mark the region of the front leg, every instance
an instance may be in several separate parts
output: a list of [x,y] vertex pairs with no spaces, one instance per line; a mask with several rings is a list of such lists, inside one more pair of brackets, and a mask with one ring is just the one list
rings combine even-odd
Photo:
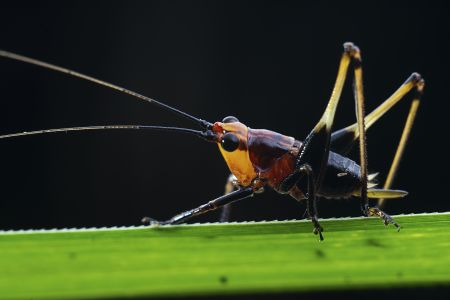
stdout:
[[176,215],[170,219],[166,221],[158,221],[148,217],[144,217],[141,222],[145,224],[155,225],[159,225],[176,224],[181,223],[193,217],[219,208],[230,203],[250,197],[254,195],[253,187],[247,187],[217,198],[209,202],[191,210],[186,211]]

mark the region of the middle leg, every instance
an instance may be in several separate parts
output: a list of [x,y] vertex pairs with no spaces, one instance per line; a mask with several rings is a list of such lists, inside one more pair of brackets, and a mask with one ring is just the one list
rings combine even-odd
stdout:
[[[314,182],[316,190],[320,190],[323,180],[330,149],[331,132],[337,107],[350,63],[353,63],[354,75],[354,92],[356,108],[357,127],[359,133],[360,163],[361,193],[360,191],[361,203],[361,208],[364,215],[368,216],[370,212],[367,194],[368,175],[367,168],[367,151],[366,146],[365,115],[362,68],[362,61],[359,48],[351,43],[344,43],[344,52],[341,58],[338,74],[333,91],[327,106],[321,118],[309,135],[305,139],[303,149],[297,161],[297,168],[307,164],[314,170]],[[379,216],[387,214],[380,211]],[[385,220],[391,221],[387,217]]]
[[[309,164],[305,164],[300,166],[297,172],[303,175],[298,179],[293,188],[290,192],[290,195],[298,201],[306,199],[306,212],[308,216],[311,220],[314,226],[313,233],[317,235],[318,234],[321,242],[324,239],[322,234],[323,230],[319,223],[318,218],[317,204],[316,191],[315,179],[313,170]],[[304,190],[306,190],[306,194],[302,194]],[[303,180],[306,179],[306,181]]]

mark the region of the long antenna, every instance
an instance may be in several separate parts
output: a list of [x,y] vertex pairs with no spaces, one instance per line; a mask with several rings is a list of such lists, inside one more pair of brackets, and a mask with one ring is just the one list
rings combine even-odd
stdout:
[[73,127],[52,129],[48,129],[32,131],[28,131],[10,134],[0,135],[0,139],[19,137],[33,135],[45,134],[56,133],[64,133],[76,131],[93,130],[115,130],[119,129],[140,130],[149,130],[170,131],[187,133],[195,135],[199,137],[208,141],[215,141],[215,135],[210,132],[204,132],[196,130],[184,128],[174,127],[157,126],[139,125],[99,125],[97,126],[91,126]]
[[59,72],[76,77],[101,85],[135,97],[139,99],[153,104],[166,110],[173,112],[182,116],[192,121],[205,128],[209,128],[213,125],[211,123],[193,116],[175,108],[151,98],[138,93],[113,84],[78,72],[72,70],[48,63],[35,59],[10,52],[2,50],[0,50],[0,56],[14,60],[38,66]]

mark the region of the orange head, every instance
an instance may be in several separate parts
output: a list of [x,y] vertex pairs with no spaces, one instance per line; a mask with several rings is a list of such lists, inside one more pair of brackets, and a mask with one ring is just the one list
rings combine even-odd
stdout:
[[218,144],[220,151],[226,162],[230,170],[236,177],[241,185],[245,186],[249,186],[256,177],[257,175],[254,167],[250,159],[248,145],[248,134],[249,128],[245,125],[241,123],[234,117],[225,117],[222,122],[215,122],[211,129],[216,134],[216,143]]

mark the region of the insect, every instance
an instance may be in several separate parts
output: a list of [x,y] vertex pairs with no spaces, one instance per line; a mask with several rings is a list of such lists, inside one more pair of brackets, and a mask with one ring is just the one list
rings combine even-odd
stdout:
[[[400,225],[379,208],[385,199],[403,197],[408,192],[390,189],[402,156],[419,106],[424,87],[424,81],[418,73],[413,73],[394,93],[372,112],[366,115],[364,105],[361,53],[358,47],[349,42],[344,44],[344,49],[340,61],[337,78],[331,96],[324,112],[318,122],[305,139],[301,140],[264,129],[253,129],[231,116],[226,117],[220,122],[211,123],[153,99],[116,85],[61,67],[10,52],[0,50],[0,56],[53,70],[93,82],[135,97],[186,118],[199,126],[201,130],[184,128],[146,125],[110,125],[75,127],[32,131],[1,135],[1,139],[40,134],[87,130],[107,130],[122,129],[170,131],[191,134],[217,145],[231,173],[226,184],[225,194],[198,207],[176,215],[165,221],[158,221],[148,217],[144,218],[142,222],[153,225],[176,224],[212,210],[223,208],[221,220],[228,221],[231,203],[245,199],[261,192],[268,187],[282,194],[288,194],[296,200],[306,202],[306,211],[313,224],[313,231],[323,241],[323,229],[319,223],[316,202],[319,197],[330,198],[348,198],[352,196],[359,197],[363,216],[376,216],[382,219],[385,225],[392,224],[400,230]],[[380,118],[413,89],[415,92],[399,144],[385,183],[382,189],[376,188],[375,178],[377,174],[368,174],[367,167],[366,131]],[[357,123],[333,132],[335,114],[349,68],[354,70],[354,91]],[[359,140],[359,164],[345,156]],[[379,198],[378,206],[369,206],[368,198]]]

